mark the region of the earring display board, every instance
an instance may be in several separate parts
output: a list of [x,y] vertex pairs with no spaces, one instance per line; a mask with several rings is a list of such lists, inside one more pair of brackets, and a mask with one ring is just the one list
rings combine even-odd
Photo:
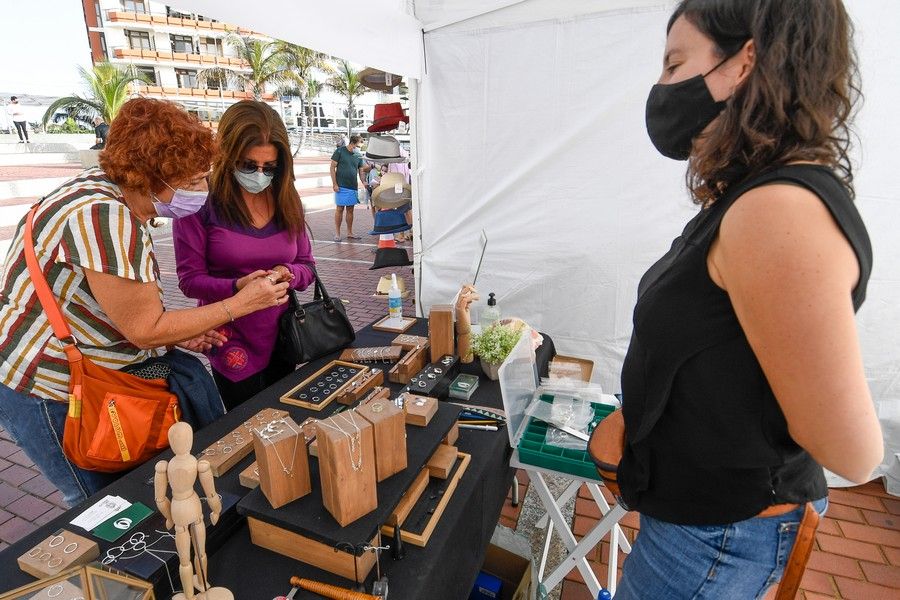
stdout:
[[388,371],[388,378],[391,382],[403,384],[407,384],[414,375],[421,371],[424,367],[428,359],[427,347],[418,347],[415,349],[411,350]]
[[83,537],[64,529],[61,529],[54,534],[39,543],[17,559],[17,563],[22,571],[38,578],[42,578],[54,576],[65,570],[75,566],[85,565],[97,559],[99,555],[99,547],[93,540]]
[[258,465],[259,486],[273,507],[278,508],[308,494],[311,490],[308,458],[305,439],[297,424],[289,417],[285,417],[254,429],[254,448]]
[[[418,500],[408,512],[400,527],[402,540],[419,547],[425,547],[451,499],[460,479],[465,472],[471,459],[471,454],[459,452],[456,460],[446,480],[430,477],[425,488],[418,496]],[[389,520],[381,529],[382,536],[393,537],[395,528]]]
[[416,323],[417,319],[409,317],[404,317],[401,319],[393,319],[389,316],[387,316],[372,325],[372,330],[397,333],[402,333],[409,329],[412,325]]
[[399,334],[391,343],[391,345],[398,346],[402,349],[408,351],[420,347],[426,347],[429,345],[429,341],[428,337],[411,335],[409,334]]
[[430,397],[420,396],[409,393],[404,393],[397,397],[400,404],[401,404],[406,416],[405,420],[408,425],[414,425],[420,427],[427,427],[431,420],[438,410],[438,401]]
[[429,313],[429,335],[431,358],[431,362],[438,362],[443,355],[453,355],[455,346],[453,323],[453,307],[449,305],[433,305]]
[[279,409],[267,408],[258,413],[205,449],[197,457],[208,461],[214,476],[218,477],[229,470],[244,458],[249,455],[253,447],[253,428],[263,426],[267,423],[289,416],[287,412]]
[[317,438],[319,467],[323,504],[341,526],[345,526],[375,509],[377,505],[374,430],[371,424],[354,411],[344,411],[328,419],[321,420],[317,425]]
[[401,347],[392,345],[388,346],[357,348],[348,348],[343,351],[340,356],[340,360],[361,363],[379,362],[382,363],[390,363],[398,361],[404,351]]
[[341,394],[335,397],[335,401],[341,404],[348,405],[352,405],[374,388],[384,383],[384,371],[379,368],[371,368],[359,378],[355,379],[347,389]]
[[373,425],[376,471],[376,480],[380,482],[407,467],[407,454],[404,412],[392,402],[388,400],[382,400],[367,404],[356,409],[356,413]]
[[408,381],[407,390],[420,395],[429,396],[445,400],[449,395],[450,382],[454,379],[459,372],[460,362],[458,356],[444,355],[437,361],[427,365]]
[[321,410],[333,400],[340,396],[351,388],[354,382],[358,380],[369,370],[367,366],[336,360],[329,363],[286,393],[280,398],[281,402],[316,411]]

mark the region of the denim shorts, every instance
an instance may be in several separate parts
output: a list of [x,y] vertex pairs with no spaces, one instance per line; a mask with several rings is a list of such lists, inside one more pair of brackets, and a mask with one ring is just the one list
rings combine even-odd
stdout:
[[10,433],[18,445],[42,472],[44,476],[60,490],[69,506],[75,506],[103,487],[114,481],[121,475],[89,471],[77,467],[65,457],[62,447],[62,436],[68,409],[67,403],[45,399],[17,392],[0,383],[0,425]]
[[[795,540],[804,509],[802,505],[796,510],[774,517],[756,517],[727,525],[707,526],[684,526],[661,521],[644,515],[640,515],[640,530],[631,553],[625,561],[622,576],[615,595],[616,600],[746,600],[762,598],[770,588],[780,580]],[[827,507],[827,498],[814,502],[815,509],[823,515]]]

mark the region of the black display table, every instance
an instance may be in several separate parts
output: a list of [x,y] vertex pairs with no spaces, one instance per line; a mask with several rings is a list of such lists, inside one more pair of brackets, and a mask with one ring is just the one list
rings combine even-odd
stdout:
[[[513,473],[509,466],[510,451],[506,429],[495,432],[461,429],[457,445],[460,451],[471,454],[472,458],[425,549],[405,543],[406,557],[399,561],[392,560],[388,551],[382,554],[381,569],[389,578],[391,599],[465,600],[471,590],[509,488]],[[251,544],[245,519],[233,508],[225,512],[218,525],[207,529],[210,579],[213,584],[228,587],[238,600],[268,600],[288,593],[290,576],[295,575],[348,587],[353,582]],[[85,508],[106,495],[117,495],[155,508],[153,486],[154,460],[143,465],[96,494],[82,505],[65,513],[0,553],[0,593],[34,581],[18,569],[16,558],[61,527],[77,530],[68,523]],[[262,409],[272,407],[287,410],[298,424],[311,415],[321,419],[341,406],[334,404],[318,412],[280,403],[279,397],[331,360],[338,358],[335,354],[307,364],[226,415],[220,420],[195,434],[194,451],[205,448]],[[238,474],[253,461],[252,454],[216,480],[217,491],[242,497],[251,492],[238,482]],[[502,409],[499,385],[482,376],[479,386],[469,403]],[[396,334],[375,331],[369,326],[360,331],[353,345],[359,347],[388,345]],[[537,357],[541,374],[545,375],[554,351],[553,342],[546,335]],[[157,598],[169,599],[168,580],[161,568],[154,582],[158,590]],[[427,320],[419,320],[406,334],[427,335]],[[462,365],[462,373],[481,374],[478,360],[468,365]],[[127,535],[114,543],[98,540],[102,557],[108,548],[122,543]],[[169,571],[177,582],[177,557],[169,560]],[[316,594],[300,591],[295,598],[319,598]],[[395,396],[403,386],[387,382]],[[161,460],[172,455],[168,451],[159,455]]]

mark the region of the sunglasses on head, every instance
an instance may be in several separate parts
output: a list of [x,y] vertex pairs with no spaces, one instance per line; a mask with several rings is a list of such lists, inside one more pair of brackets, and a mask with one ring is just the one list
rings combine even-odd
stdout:
[[246,174],[251,174],[261,169],[264,175],[273,176],[276,172],[279,166],[275,165],[259,165],[253,161],[245,160],[239,162],[236,167],[237,170]]

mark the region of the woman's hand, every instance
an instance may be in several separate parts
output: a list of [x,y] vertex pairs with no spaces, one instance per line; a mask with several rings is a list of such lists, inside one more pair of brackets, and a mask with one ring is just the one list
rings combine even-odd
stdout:
[[269,272],[265,270],[257,270],[245,276],[238,279],[235,284],[238,291],[242,290],[249,282],[260,277],[263,277],[269,274]]
[[216,330],[211,330],[196,337],[181,342],[175,345],[181,348],[192,352],[205,353],[209,351],[213,348],[221,347],[227,341],[226,337]]
[[287,291],[289,286],[288,282],[273,282],[274,276],[268,275],[253,279],[241,290],[234,297],[240,308],[238,308],[239,313],[233,316],[241,316],[283,304],[288,300]]
[[282,264],[279,264],[270,269],[268,273],[272,277],[273,277],[276,283],[283,282],[292,282],[294,278],[293,272],[286,266]]

